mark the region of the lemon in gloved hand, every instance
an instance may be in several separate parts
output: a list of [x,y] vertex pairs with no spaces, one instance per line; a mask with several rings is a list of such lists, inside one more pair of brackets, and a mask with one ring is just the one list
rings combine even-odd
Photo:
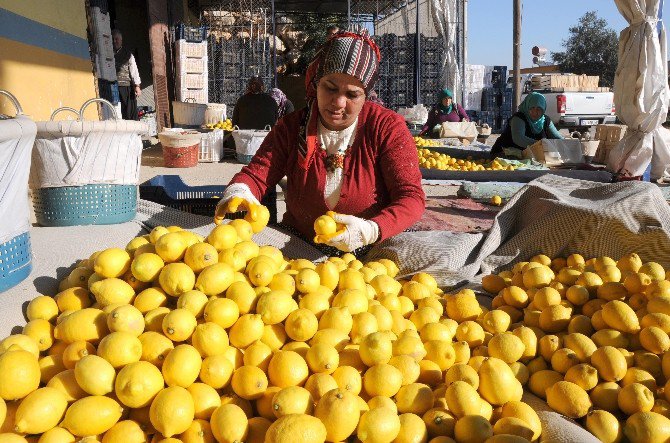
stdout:
[[334,218],[337,214],[333,211],[329,211],[325,214],[317,218],[314,223],[314,230],[316,234],[313,241],[318,244],[327,242],[332,238],[341,234],[344,232],[345,226],[336,222]]

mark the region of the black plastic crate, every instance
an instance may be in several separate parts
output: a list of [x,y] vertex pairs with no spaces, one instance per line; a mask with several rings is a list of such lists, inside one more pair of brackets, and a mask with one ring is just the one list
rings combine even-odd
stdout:
[[175,32],[175,36],[177,40],[185,40],[189,42],[199,43],[207,40],[207,26],[188,26],[182,23],[176,26]]
[[423,63],[422,61],[421,68],[421,73],[422,77],[425,76],[428,78],[434,78],[439,77],[441,66],[437,63]]
[[[211,217],[214,216],[215,209],[226,187],[222,185],[198,186],[187,186],[178,175],[159,175],[139,185],[140,198],[189,213]],[[277,224],[277,215],[276,190],[268,190],[261,202],[270,212],[270,224]],[[244,212],[228,215],[228,218],[243,218]]]
[[404,63],[406,64],[392,64],[390,67],[390,73],[391,75],[400,76],[404,76],[409,75],[413,73],[413,66],[410,64]]

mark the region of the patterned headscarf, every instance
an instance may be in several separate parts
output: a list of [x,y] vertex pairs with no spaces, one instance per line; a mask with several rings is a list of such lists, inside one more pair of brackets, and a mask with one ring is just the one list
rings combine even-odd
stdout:
[[[527,95],[523,101],[519,106],[519,111],[523,113],[526,116],[527,120],[531,126],[531,129],[534,134],[539,134],[543,130],[545,122],[545,117],[544,112],[546,112],[546,98],[541,94],[536,92],[532,92]],[[543,114],[538,120],[532,120],[529,111],[535,107],[542,109]]]
[[284,92],[277,88],[271,88],[270,94],[278,105],[278,118],[283,117],[286,113],[286,106],[288,99]]
[[[446,88],[441,91],[440,92],[439,104],[439,108],[442,114],[447,114],[451,113],[454,108],[453,93],[452,91]],[[443,102],[445,98],[451,98],[452,100],[451,104],[448,106],[444,106]]]
[[299,165],[306,170],[316,145],[316,135],[318,111],[316,100],[316,85],[323,76],[333,73],[343,73],[348,74],[360,80],[366,92],[372,90],[378,78],[379,66],[381,58],[380,51],[375,42],[371,39],[367,30],[363,28],[350,31],[341,31],[329,38],[327,42],[318,50],[306,73],[306,95],[308,110],[301,124],[298,140],[299,156]]

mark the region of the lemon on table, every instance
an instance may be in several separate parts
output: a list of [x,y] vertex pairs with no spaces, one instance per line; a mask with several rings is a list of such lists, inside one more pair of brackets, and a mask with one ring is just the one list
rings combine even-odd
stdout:
[[144,318],[142,312],[132,305],[123,305],[113,309],[107,316],[107,326],[111,332],[126,332],[138,337],[144,332],[145,324]]
[[190,267],[183,263],[168,263],[161,271],[159,278],[159,282],[162,289],[168,294],[174,297],[177,297],[183,293],[191,290],[194,288],[196,279],[193,271]]
[[118,421],[122,414],[122,408],[114,399],[103,396],[91,396],[75,401],[67,410],[61,426],[65,428],[74,435],[81,437],[101,434],[112,428]]
[[196,327],[197,321],[193,313],[185,309],[176,309],[171,311],[163,318],[162,327],[163,333],[174,342],[183,342],[190,338]]
[[165,359],[161,368],[164,380],[168,386],[180,386],[186,388],[192,384],[197,379],[202,367],[202,362],[201,357],[197,350],[192,346],[187,344],[182,344],[177,346],[169,352]]
[[[269,443],[317,443],[325,441],[327,432],[325,426],[319,419],[309,415],[303,414],[289,414],[278,419],[268,428],[265,441]],[[229,440],[225,443],[232,443]]]
[[177,232],[171,232],[173,233],[168,233],[162,236],[156,241],[155,246],[156,254],[166,263],[170,263],[177,262],[183,259],[188,245],[185,238]]
[[[208,301],[204,308],[203,317],[206,322],[213,322],[225,329],[230,328],[238,320],[240,313],[239,305],[235,301],[228,298],[213,298]],[[256,295],[248,284],[240,282],[235,282],[228,289],[227,294],[232,291],[243,292],[248,288],[251,292],[247,294],[255,299]]]
[[40,434],[49,430],[57,425],[65,413],[68,403],[64,394],[59,390],[49,387],[44,387],[34,391],[22,400],[16,412],[15,421],[15,431],[22,434]]
[[502,199],[499,195],[495,195],[491,197],[491,204],[495,206],[500,206],[502,203]]
[[67,345],[62,354],[63,364],[67,369],[73,369],[78,361],[82,358],[87,355],[95,355],[96,349],[91,343],[83,341],[77,341]]
[[134,408],[148,407],[153,399],[164,386],[164,381],[160,370],[150,363],[145,361],[138,361],[127,365],[120,370],[117,375],[114,386],[114,391],[120,402],[129,407]]
[[40,383],[40,366],[36,357],[29,352],[20,349],[18,350],[11,350],[0,355],[0,382],[0,398],[7,401],[20,399],[37,389]]
[[368,411],[362,414],[357,429],[357,437],[364,443],[374,443],[391,442],[398,436],[401,426],[400,420],[396,412],[392,409],[384,407],[379,407]]
[[110,429],[105,433],[102,439],[102,443],[114,443],[118,442],[133,443],[141,443],[146,442],[147,438],[140,424],[133,420],[124,420],[118,422]]
[[131,261],[130,255],[125,250],[118,248],[110,248],[104,250],[97,255],[94,262],[94,269],[95,273],[100,275],[105,278],[117,278],[126,273],[130,267]]
[[217,408],[212,415],[210,422],[212,431],[217,441],[221,443],[238,443],[245,440],[247,436],[249,428],[248,418],[244,412],[239,406],[232,404],[226,404]]
[[184,259],[184,263],[188,265],[195,273],[199,273],[205,268],[213,264],[218,263],[218,252],[215,247],[207,243],[197,243],[188,247],[185,253]]
[[35,340],[24,334],[15,334],[7,337],[0,342],[0,354],[4,353],[11,350],[18,350],[20,349],[28,352],[34,355],[36,359],[39,359],[40,353],[38,345]]
[[133,258],[131,265],[131,271],[133,276],[138,280],[142,282],[152,282],[157,279],[165,263],[161,257],[154,253],[145,253]]
[[142,343],[136,336],[128,332],[112,332],[101,340],[97,348],[97,355],[105,359],[115,368],[119,368],[127,365],[131,363],[139,361],[142,355]]
[[150,407],[150,415],[151,423],[164,437],[171,437],[185,432],[191,424],[195,415],[195,408],[192,396],[185,388],[178,386],[173,386],[164,389],[159,392],[153,400]]
[[81,387],[85,391],[91,395],[98,396],[106,395],[114,390],[114,380],[116,376],[116,372],[113,366],[105,359],[96,355],[86,355],[79,360],[74,367],[75,375],[77,382]]
[[174,347],[173,342],[162,334],[152,331],[146,331],[138,337],[142,345],[142,353],[141,360],[149,362],[159,368],[161,368],[164,360],[167,355]]
[[211,231],[206,240],[210,245],[214,246],[216,250],[220,252],[223,250],[233,248],[238,240],[238,233],[234,226],[227,224],[222,224],[217,226]]
[[205,307],[209,301],[209,299],[205,294],[200,291],[195,290],[191,290],[180,295],[177,301],[177,308],[181,308],[189,310],[198,320],[204,315],[204,311]]
[[46,296],[39,296],[30,301],[26,309],[26,315],[29,321],[40,319],[48,321],[52,321],[58,316],[59,310],[58,306],[54,298]]

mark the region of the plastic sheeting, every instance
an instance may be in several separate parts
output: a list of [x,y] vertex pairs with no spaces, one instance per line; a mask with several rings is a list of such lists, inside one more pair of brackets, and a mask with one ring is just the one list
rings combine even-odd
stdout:
[[19,115],[15,118],[6,120],[0,120],[0,244],[28,231],[30,227],[30,207],[28,195],[28,178],[30,166],[32,148],[36,133],[36,124],[27,117]]
[[32,188],[75,186],[102,183],[120,185],[138,185],[142,147],[140,134],[148,132],[148,124],[139,122],[123,120],[106,120],[101,122],[85,121],[60,121],[38,122],[37,127],[38,131],[33,150],[30,183]]
[[441,72],[441,83],[453,91],[455,97],[460,97],[463,89],[463,74],[460,68],[456,51],[457,30],[455,25],[458,21],[457,4],[454,0],[430,0],[430,11],[438,33],[443,40],[446,51],[446,58],[442,61]]
[[612,171],[620,173],[625,176],[642,176],[650,162],[652,163],[651,178],[656,179],[670,174],[670,131],[661,127],[667,116],[670,93],[667,80],[667,46],[665,25],[659,19],[660,0],[615,0],[616,6],[630,25],[620,33],[618,65],[614,81],[614,99],[618,117],[628,128],[625,136],[611,152],[608,161],[608,166]]

